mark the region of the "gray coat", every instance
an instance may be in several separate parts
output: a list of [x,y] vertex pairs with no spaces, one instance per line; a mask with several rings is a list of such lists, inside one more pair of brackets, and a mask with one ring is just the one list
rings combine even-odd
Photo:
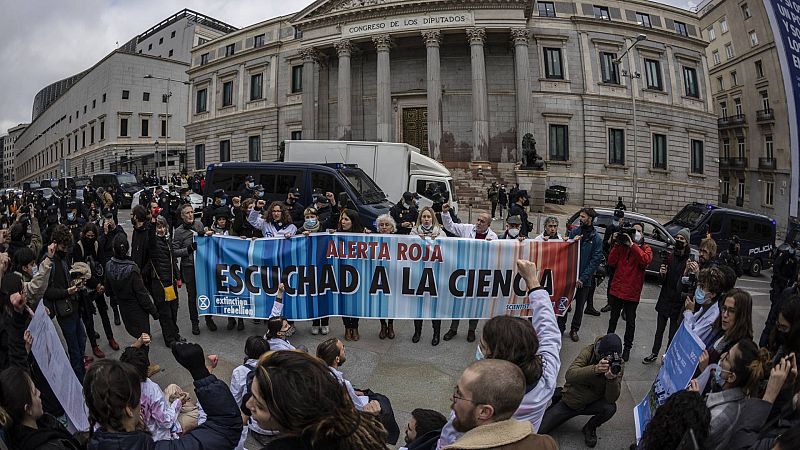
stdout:
[[748,399],[740,388],[734,388],[708,395],[706,403],[711,413],[708,442],[712,445],[714,450],[719,450],[731,448],[738,448],[748,434],[755,430],[760,430],[766,421],[772,407],[771,403],[758,399]]
[[193,224],[188,229],[185,224],[175,227],[171,244],[172,248],[173,256],[181,259],[180,266],[181,272],[185,269],[193,270],[194,266],[194,256],[192,248],[194,237],[198,235],[203,236],[204,232],[202,223],[198,220],[194,220]]

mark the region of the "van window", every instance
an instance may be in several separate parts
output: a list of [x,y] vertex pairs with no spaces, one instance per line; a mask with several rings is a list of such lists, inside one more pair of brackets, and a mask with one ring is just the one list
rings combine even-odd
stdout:
[[723,225],[723,214],[713,214],[712,212],[711,218],[709,222],[709,233],[718,233],[722,231]]
[[291,172],[277,171],[270,173],[262,173],[259,178],[261,183],[265,190],[264,199],[268,201],[284,201],[290,189],[299,186],[302,174],[299,172]]
[[449,191],[447,183],[441,181],[423,180],[417,180],[416,187],[416,192],[421,195],[435,202],[437,201],[433,197],[437,191],[444,196],[444,200],[445,202],[449,201]]
[[643,232],[645,237],[661,242],[666,243],[668,242],[666,238],[663,234],[654,224],[647,222],[643,222]]
[[341,183],[337,182],[336,177],[331,174],[322,172],[312,172],[311,179],[311,184],[312,190],[323,193],[330,192],[334,193],[338,199],[338,194],[344,191],[344,189]]
[[241,193],[244,185],[244,181],[248,174],[244,171],[229,171],[215,171],[213,177],[213,186],[208,184],[206,185],[209,196],[217,189],[223,189],[227,195],[237,195]]
[[759,222],[755,222],[754,221],[750,239],[756,241],[771,241],[773,233],[772,232],[772,227],[770,223]]
[[748,238],[749,223],[746,219],[734,217],[731,217],[730,224],[731,222],[731,236],[738,236],[741,238]]

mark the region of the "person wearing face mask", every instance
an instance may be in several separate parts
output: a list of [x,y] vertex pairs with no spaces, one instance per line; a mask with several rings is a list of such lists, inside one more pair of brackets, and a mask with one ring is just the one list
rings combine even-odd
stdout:
[[535,241],[547,241],[552,240],[554,241],[563,240],[563,238],[558,232],[559,221],[556,217],[550,216],[545,219],[544,226],[544,231],[539,235],[534,238]]
[[[193,335],[200,335],[195,273],[194,268],[194,253],[196,249],[195,238],[205,235],[201,221],[194,218],[194,212],[191,204],[185,204],[180,208],[181,226],[176,227],[171,244],[173,256],[180,259],[180,278],[186,286],[187,302]],[[210,331],[216,331],[217,327],[213,320],[212,316],[205,316],[206,325]]]
[[[414,226],[409,234],[419,236],[423,239],[435,239],[446,236],[438,222],[435,211],[430,207],[424,207],[419,213],[415,227]],[[396,336],[393,327],[393,320],[389,318],[388,323],[383,319],[381,319],[381,330],[379,336],[380,340],[388,336],[390,340]],[[436,347],[440,342],[440,338],[441,320],[432,320],[433,334],[431,345]],[[420,342],[423,320],[414,320],[414,325],[415,331],[412,337],[412,343]],[[379,223],[379,232],[381,231]]]
[[[573,342],[579,342],[578,333],[581,327],[584,313],[596,316],[601,315],[593,308],[593,298],[595,287],[595,273],[601,264],[603,256],[603,246],[602,241],[593,224],[597,212],[592,208],[583,208],[579,214],[580,227],[571,230],[568,237],[579,241],[580,260],[579,273],[576,292],[573,304],[575,308],[575,313],[572,320],[569,335]],[[562,333],[566,330],[566,323],[568,316],[568,310],[558,319],[559,327]]]
[[300,203],[301,195],[300,191],[297,187],[289,189],[286,199],[283,203],[284,208],[288,211],[291,221],[298,229],[302,227],[304,222],[304,213],[305,207]]
[[772,304],[771,304],[768,316],[765,322],[765,325],[759,340],[759,345],[762,347],[769,347],[770,337],[777,324],[778,315],[782,308],[784,303],[793,297],[800,296],[800,271],[796,275],[795,284],[786,288],[773,298],[771,298]]
[[[770,355],[766,349],[760,349],[749,337],[741,340],[727,352],[721,355],[719,362],[719,369],[714,369],[711,392],[707,395],[706,402],[711,414],[708,442],[710,450],[723,450],[733,445],[739,449],[743,438],[762,426],[765,422],[787,380],[793,382],[790,375],[796,368],[796,358],[783,358],[770,369]],[[696,379],[691,381],[688,390],[698,392],[699,384]],[[759,397],[762,380],[769,378],[763,394]]]
[[[330,217],[327,223],[324,224],[320,222],[320,217],[317,209],[313,207],[309,207],[304,210],[304,222],[302,227],[299,231],[305,236],[309,236],[315,233],[322,232],[330,228],[335,228],[335,225],[330,223]],[[318,335],[319,334],[326,335],[330,332],[329,323],[329,318],[328,316],[312,320],[311,331],[310,329],[312,335]],[[328,191],[329,198],[333,198],[333,194]]]
[[150,233],[148,229],[150,225],[150,219],[156,216],[148,213],[144,206],[136,205],[131,211],[131,217],[130,219],[133,229],[131,240],[131,260],[141,269],[143,278],[149,284],[149,268],[147,267],[149,243],[149,237]]
[[392,206],[389,213],[395,221],[397,225],[397,229],[396,234],[403,235],[408,235],[411,231],[417,221],[418,215],[417,199],[420,198],[418,194],[410,192],[405,192],[399,202]]
[[509,216],[506,221],[505,232],[500,239],[517,239],[522,241],[526,238],[520,235],[520,231],[522,222],[520,217],[516,215],[512,216]]
[[62,221],[62,222],[69,230],[73,236],[74,241],[78,241],[80,238],[80,234],[86,222],[79,213],[78,205],[75,201],[71,201],[66,204],[66,213]]
[[532,229],[530,222],[528,220],[528,215],[526,210],[529,203],[528,194],[526,190],[518,190],[511,198],[513,203],[509,207],[508,212],[509,216],[519,216],[521,221],[520,236],[527,238]]
[[680,324],[683,301],[682,291],[683,285],[681,281],[687,263],[691,254],[691,250],[689,246],[690,231],[684,227],[675,236],[675,249],[660,268],[659,273],[662,285],[655,308],[657,315],[657,325],[651,354],[643,359],[643,364],[649,364],[657,360],[662,344],[663,335],[669,321],[667,349]]
[[152,276],[150,280],[149,290],[152,294],[154,304],[159,313],[159,319],[165,344],[168,348],[175,342],[186,342],[180,334],[177,322],[179,305],[177,282],[179,272],[177,266],[177,260],[172,250],[171,239],[168,233],[169,224],[163,216],[151,219],[149,242],[149,260]]
[[705,349],[700,357],[696,374],[699,375],[710,364],[717,364],[721,355],[729,351],[740,339],[753,339],[752,314],[752,298],[749,293],[741,289],[735,288],[726,292],[720,306],[720,314],[713,325],[712,330],[704,341]]
[[220,235],[225,236],[229,235],[229,229],[230,209],[226,207],[217,208],[213,213],[213,222],[210,228],[206,229],[205,233],[207,236],[214,235]]
[[697,286],[693,295],[687,296],[684,301],[683,322],[702,340],[706,340],[711,332],[714,322],[716,321],[720,311],[717,299],[723,290],[724,277],[721,271],[715,267],[701,270],[697,277]]
[[33,311],[43,297],[49,283],[50,273],[52,269],[52,260],[55,254],[56,248],[56,244],[51,244],[47,247],[45,257],[37,267],[36,262],[36,256],[31,249],[21,249],[16,253],[12,259],[12,270],[23,278],[26,302]]
[[256,186],[255,178],[251,175],[248,175],[245,179],[244,187],[242,190],[241,197],[242,199],[255,198]]
[[624,336],[624,347],[622,356],[625,361],[629,360],[635,332],[636,311],[643,287],[645,272],[653,257],[652,249],[645,243],[642,233],[643,227],[641,223],[637,223],[632,225],[635,231],[633,237],[623,231],[615,233],[615,242],[608,259],[607,265],[614,268],[614,275],[609,293],[609,303],[611,310],[607,334],[614,333],[621,313],[624,308],[626,315],[626,328]]
[[212,226],[214,213],[218,208],[227,206],[226,196],[224,190],[218,189],[213,192],[212,197],[212,203],[204,208],[202,215],[202,223],[205,228],[209,228]]
[[[112,244],[114,239],[117,235],[124,235],[127,240],[127,235],[121,226],[116,223],[111,212],[106,211],[101,225],[101,232],[98,238],[99,248],[100,246],[99,256],[103,269],[111,259],[113,255],[113,248]],[[113,312],[115,325],[120,326],[121,320],[119,313],[119,307],[114,297],[109,296],[110,306]]]
[[770,334],[767,348],[769,349],[774,356],[774,360],[792,353],[800,355],[800,296],[795,295],[782,302],[777,318],[775,326]]

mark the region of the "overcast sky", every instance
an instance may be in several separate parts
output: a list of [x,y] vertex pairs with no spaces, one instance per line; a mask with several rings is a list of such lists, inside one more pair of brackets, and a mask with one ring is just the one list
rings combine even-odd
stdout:
[[[90,67],[115,48],[180,10],[188,8],[240,28],[277,16],[298,11],[313,1],[309,0],[140,0],[133,1],[113,0],[66,0],[52,1],[38,0],[16,1],[3,1],[0,22],[0,117],[0,136],[17,124],[30,121],[33,98],[40,89],[53,82],[80,72]],[[662,0],[661,2],[685,8],[695,5],[688,0]]]

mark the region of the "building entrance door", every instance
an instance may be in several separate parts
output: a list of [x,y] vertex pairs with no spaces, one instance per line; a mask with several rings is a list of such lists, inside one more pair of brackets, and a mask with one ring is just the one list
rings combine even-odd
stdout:
[[419,148],[422,153],[428,155],[428,140],[427,117],[427,107],[413,107],[411,108],[403,108],[402,117],[402,130],[403,142]]

